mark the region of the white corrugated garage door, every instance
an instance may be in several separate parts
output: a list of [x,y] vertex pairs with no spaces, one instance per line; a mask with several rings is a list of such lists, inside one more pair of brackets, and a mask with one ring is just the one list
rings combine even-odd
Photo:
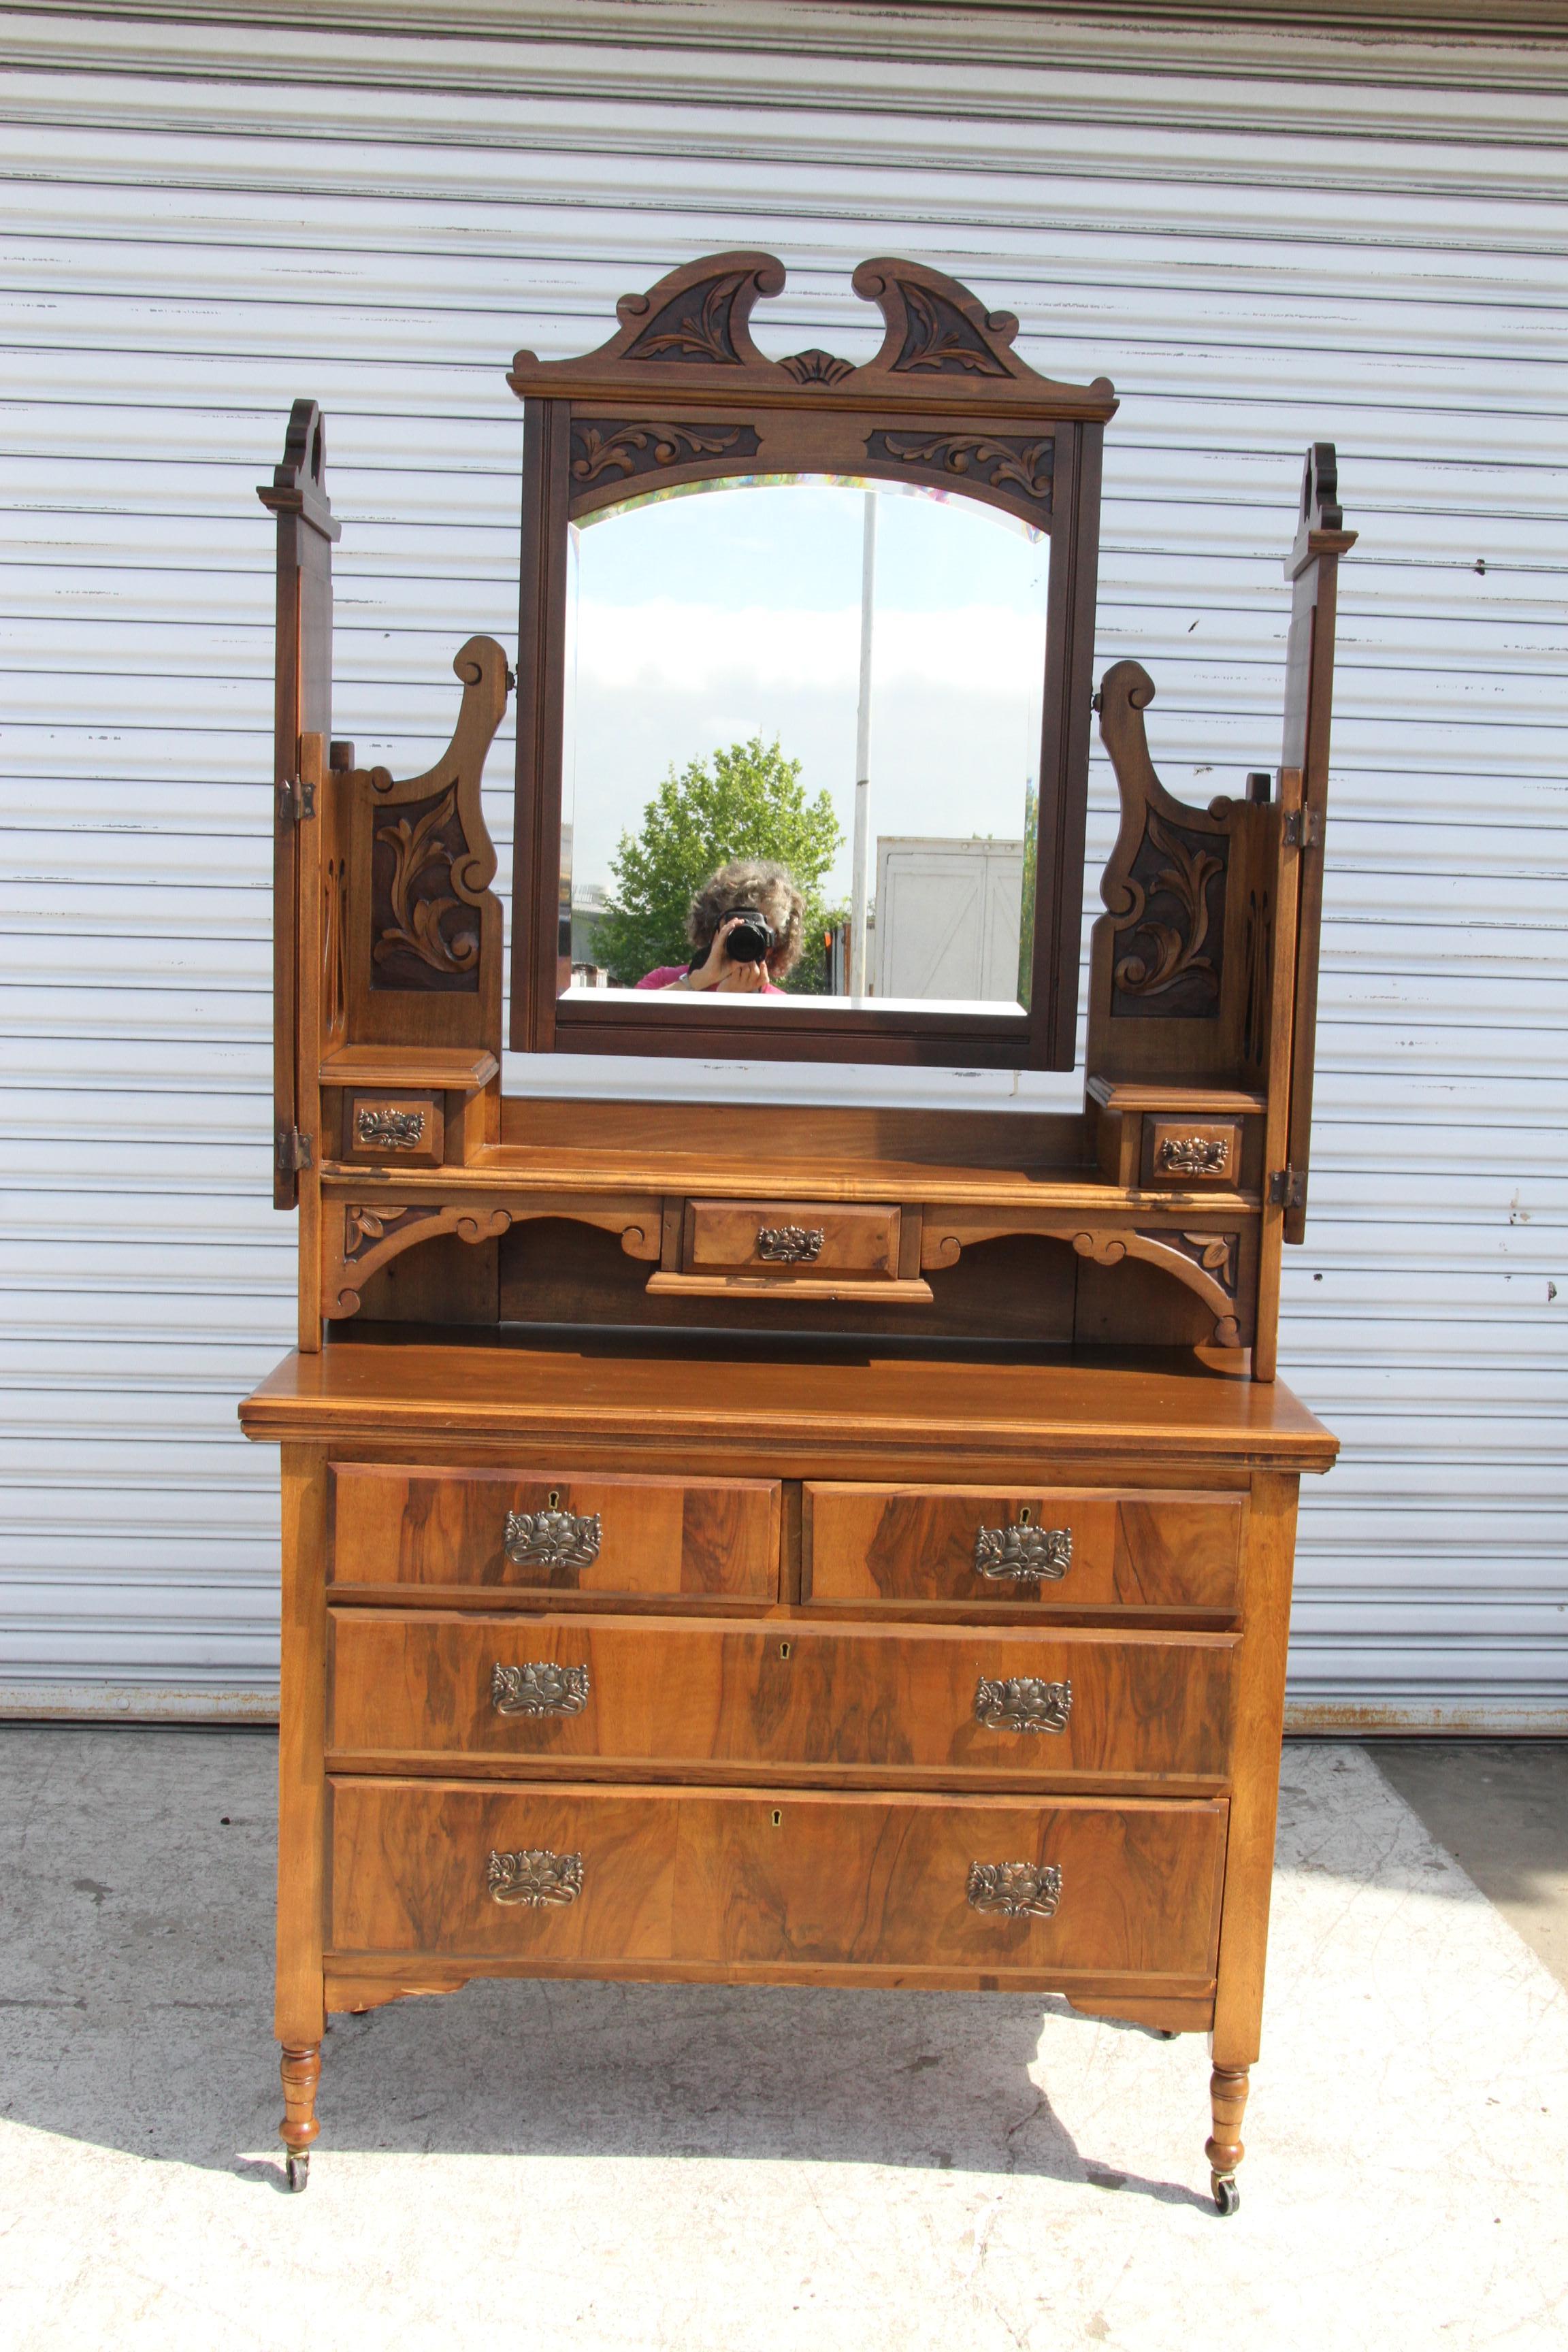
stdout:
[[[1221,72],[1154,73],[1173,42],[1121,40],[1114,67],[1019,19],[976,20],[964,63],[873,11],[784,14],[759,0],[729,48],[713,11],[585,8],[579,23],[671,26],[668,47],[443,40],[5,13],[5,825],[4,1523],[0,1705],[265,1711],[275,1670],[275,1456],[238,1439],[234,1402],[289,1341],[294,1225],[268,1208],[270,521],[255,499],[297,393],[325,404],[332,498],[342,520],[335,731],[399,767],[447,737],[454,646],[474,630],[513,641],[520,416],[500,373],[516,345],[563,354],[598,341],[617,294],[699,253],[742,243],[777,250],[792,273],[765,346],[869,350],[847,274],[868,253],[913,254],[1022,313],[1026,357],[1067,378],[1110,373],[1124,398],[1109,442],[1099,662],[1135,654],[1160,684],[1151,730],[1169,782],[1203,797],[1277,758],[1286,603],[1279,572],[1308,438],[1337,440],[1347,516],[1363,536],[1344,573],[1311,1234],[1288,1258],[1283,1371],[1345,1439],[1342,1467],[1306,1498],[1292,1686],[1300,1713],[1568,1727],[1568,1551],[1564,1543],[1564,770],[1562,698],[1566,53],[1486,62],[1362,47],[1338,83],[1317,47],[1249,37]],[[507,843],[509,753],[496,754],[489,815]],[[1110,846],[1110,792],[1098,773],[1091,856]],[[991,1077],[949,1081],[950,1097],[1005,1097]],[[905,59],[855,62],[855,26]]]

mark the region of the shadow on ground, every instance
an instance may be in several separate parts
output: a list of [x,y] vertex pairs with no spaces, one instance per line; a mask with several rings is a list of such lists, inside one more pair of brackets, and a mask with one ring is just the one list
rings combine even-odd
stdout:
[[[1116,2171],[1083,2157],[1030,2074],[1047,2003],[1012,1995],[478,1980],[461,1991],[333,2021],[325,2047],[320,2105],[324,2146],[342,2150],[837,2162],[1053,2178],[1178,2205],[1208,2205],[1192,2188]],[[47,1727],[0,1733],[0,1848],[7,1922],[0,1973],[5,2113],[16,2122],[109,2148],[225,2170],[273,2189],[282,2179],[269,2151],[281,2109],[270,2029],[275,1740],[268,1732]]]

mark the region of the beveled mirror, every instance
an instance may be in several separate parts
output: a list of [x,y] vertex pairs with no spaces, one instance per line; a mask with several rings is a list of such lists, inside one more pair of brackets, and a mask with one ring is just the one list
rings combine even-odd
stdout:
[[619,333],[584,360],[546,362],[520,352],[510,379],[526,408],[519,733],[511,1039],[514,1048],[1069,1068],[1074,1065],[1101,430],[1116,404],[1108,383],[1074,388],[1035,374],[1010,350],[1017,322],[921,264],[868,261],[853,280],[886,321],[881,350],[860,368],[816,349],[774,362],[750,341],[749,311],[784,282],[771,257],[737,252],[692,264],[619,304]]

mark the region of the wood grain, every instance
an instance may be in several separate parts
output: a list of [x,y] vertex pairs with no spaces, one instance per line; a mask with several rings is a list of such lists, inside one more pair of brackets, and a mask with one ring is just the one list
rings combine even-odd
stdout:
[[855,1206],[794,1201],[732,1202],[695,1199],[687,1202],[683,1270],[692,1274],[742,1269],[783,1274],[790,1269],[763,1255],[762,1234],[793,1229],[821,1238],[814,1256],[799,1264],[799,1274],[814,1279],[834,1271],[895,1277],[899,1262],[900,1213],[897,1207]]
[[[545,1786],[502,1790],[456,1781],[344,1778],[332,1781],[332,1950],[336,1957],[438,1954],[446,1963],[610,1960],[632,1974],[640,1963],[847,1965],[976,1968],[1005,1979],[1010,1971],[1099,1971],[1203,1980],[1213,1975],[1225,1838],[1224,1801],[958,1799]],[[490,1851],[581,1853],[584,1889],[574,1903],[537,1909],[495,1903],[486,1891],[486,1860]],[[1055,1863],[1063,1873],[1059,1908],[1050,1919],[981,1914],[966,1899],[968,1867],[974,1861]]]
[[[677,1478],[566,1475],[545,1469],[534,1475],[350,1465],[333,1470],[334,1518],[331,1576],[334,1586],[405,1582],[560,1592],[725,1594],[768,1601],[777,1599],[779,1574],[779,1486],[767,1479],[695,1484]],[[506,1556],[508,1515],[549,1509],[600,1519],[600,1550],[593,1563],[580,1567],[519,1564]]]
[[[533,1619],[336,1608],[332,1613],[330,1740],[335,1769],[361,1770],[374,1760],[452,1767],[458,1757],[570,1767],[590,1759],[632,1772],[647,1764],[788,1768],[848,1767],[905,1778],[923,1771],[1058,1783],[1127,1778],[1220,1785],[1229,1769],[1235,1636],[1085,1630],[1054,1633],[816,1628],[788,1619],[756,1627],[612,1618]],[[491,1700],[492,1668],[529,1663],[586,1669],[587,1700],[575,1716],[500,1715]],[[1066,1727],[1046,1732],[989,1727],[975,1719],[978,1685],[1023,1677],[1071,1685]]]
[[289,2049],[307,2051],[319,2044],[324,2028],[323,1947],[325,1893],[326,1784],[323,1758],[326,1675],[326,1605],[321,1567],[327,1505],[327,1474],[321,1448],[286,1446],[282,1463],[282,1564],[276,2001],[276,2037]]
[[639,1457],[653,1470],[684,1466],[648,1458],[661,1447],[690,1463],[695,1451],[726,1454],[736,1475],[804,1475],[794,1464],[816,1456],[818,1476],[844,1454],[940,1454],[957,1475],[975,1454],[1014,1454],[1024,1475],[1042,1454],[1127,1463],[1327,1470],[1338,1443],[1285,1387],[1216,1377],[1179,1358],[1010,1362],[840,1356],[826,1349],[820,1361],[774,1354],[758,1361],[664,1338],[647,1349],[408,1344],[336,1344],[319,1356],[289,1355],[240,1406],[241,1425],[251,1437],[450,1443],[482,1435],[546,1444],[569,1435]]
[[[807,1482],[805,1491],[805,1598],[813,1601],[957,1601],[1097,1609],[1130,1606],[1232,1612],[1239,1604],[1244,1497],[1234,1494],[1148,1493],[1134,1495],[1083,1489],[1035,1488],[1003,1494],[977,1486],[934,1489]],[[1068,1530],[1071,1538],[1071,1562],[1059,1579],[1034,1584],[988,1580],[975,1568],[977,1530],[1016,1524],[1026,1511],[1034,1526]]]

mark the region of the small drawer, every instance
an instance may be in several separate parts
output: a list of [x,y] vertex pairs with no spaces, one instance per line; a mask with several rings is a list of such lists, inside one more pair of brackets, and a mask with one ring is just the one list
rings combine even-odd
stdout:
[[783,1277],[846,1275],[868,1280],[898,1278],[901,1213],[897,1207],[768,1202],[746,1202],[692,1200],[686,1204],[682,1261],[685,1272],[700,1275],[746,1273]]
[[930,1488],[808,1483],[805,1487],[803,1598],[813,1602],[1058,1603],[1074,1609],[1190,1609],[1233,1614],[1239,1603],[1244,1496],[1239,1494],[1074,1489],[999,1492],[977,1487]]
[[766,1966],[786,1976],[821,1967],[983,1971],[989,1977],[1158,1976],[1166,1993],[1201,1995],[1214,1980],[1226,1820],[1225,1801],[934,1797],[474,1783],[335,1778],[331,1785],[332,1853],[330,1927],[333,1958],[406,1956],[551,1970],[563,1964]]
[[334,1499],[331,1580],[336,1587],[411,1584],[594,1595],[684,1594],[773,1601],[778,1592],[780,1489],[777,1482],[499,1473],[460,1469],[339,1465],[332,1471]]
[[444,1150],[444,1108],[440,1093],[377,1092],[344,1088],[342,1156],[348,1161],[426,1167],[441,1165]]
[[1233,1191],[1242,1184],[1242,1129],[1239,1121],[1149,1116],[1144,1121],[1142,1183],[1183,1189],[1197,1185],[1212,1185]]
[[1139,1781],[1223,1784],[1230,1767],[1236,1635],[1211,1633],[939,1630],[925,1627],[826,1629],[776,1618],[764,1626],[641,1622],[619,1617],[530,1618],[342,1608],[331,1612],[330,1746],[339,1768],[460,1769],[459,1762],[548,1762],[555,1771],[602,1765],[620,1777],[649,1766],[795,1769],[840,1768],[884,1779],[930,1773],[1000,1781]]

